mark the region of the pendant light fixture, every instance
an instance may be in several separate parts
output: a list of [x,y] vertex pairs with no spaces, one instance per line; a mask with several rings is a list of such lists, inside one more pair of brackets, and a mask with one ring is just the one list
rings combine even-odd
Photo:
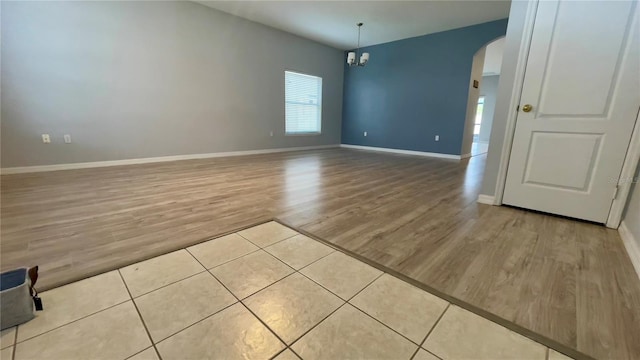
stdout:
[[350,66],[365,66],[369,59],[369,53],[366,52],[362,53],[360,57],[358,62],[356,62],[356,59],[358,55],[360,48],[360,38],[361,28],[363,24],[362,22],[356,24],[358,27],[358,41],[357,48],[356,52],[349,52],[347,56],[347,64]]

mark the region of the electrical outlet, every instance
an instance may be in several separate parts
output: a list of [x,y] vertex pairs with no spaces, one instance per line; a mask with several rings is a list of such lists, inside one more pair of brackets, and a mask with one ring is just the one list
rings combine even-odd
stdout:
[[50,135],[48,134],[42,134],[42,139],[43,143],[47,144],[51,142],[50,137]]
[[364,133],[365,138],[366,137],[367,137],[368,134],[366,130]]
[[439,135],[435,135],[435,141],[439,141],[440,138]]
[[270,136],[273,137],[274,136],[274,132],[272,131],[270,131]]
[[71,135],[69,134],[65,134],[64,137],[64,141],[66,144],[70,144],[72,142],[71,139]]

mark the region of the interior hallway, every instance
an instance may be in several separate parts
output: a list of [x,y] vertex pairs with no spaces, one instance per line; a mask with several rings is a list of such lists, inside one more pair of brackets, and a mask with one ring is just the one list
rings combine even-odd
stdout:
[[478,156],[462,161],[403,156],[340,149],[332,150],[262,155],[104,168],[2,176],[2,268],[40,264],[43,289],[116,268],[272,218],[277,219],[425,285],[430,290],[504,323],[512,323],[523,332],[532,331],[548,340],[597,358],[632,359],[640,357],[640,283],[616,231],[601,226],[505,207],[494,207],[476,203],[486,156]]

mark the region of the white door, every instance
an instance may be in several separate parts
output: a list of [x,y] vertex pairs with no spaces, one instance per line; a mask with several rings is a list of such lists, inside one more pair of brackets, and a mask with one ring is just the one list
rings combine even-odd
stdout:
[[640,105],[640,43],[637,1],[540,1],[537,10],[528,58],[503,199],[505,204],[603,223],[607,220],[623,163]]

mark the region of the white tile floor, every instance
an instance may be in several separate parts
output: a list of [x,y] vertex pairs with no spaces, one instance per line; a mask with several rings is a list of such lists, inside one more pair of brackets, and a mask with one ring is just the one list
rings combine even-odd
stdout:
[[566,356],[463,309],[277,223],[271,222],[42,293],[45,309],[31,322],[1,332],[0,359],[273,359],[281,360],[296,359],[541,359],[568,360]]

